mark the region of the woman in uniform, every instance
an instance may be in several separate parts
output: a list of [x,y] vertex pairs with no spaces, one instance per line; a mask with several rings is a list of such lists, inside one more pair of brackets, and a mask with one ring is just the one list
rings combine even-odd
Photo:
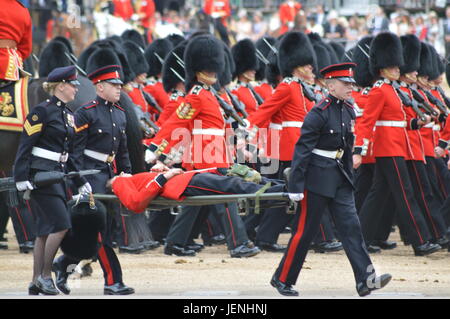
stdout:
[[[59,295],[51,276],[51,269],[54,257],[66,233],[71,227],[71,222],[67,204],[67,192],[64,182],[33,190],[32,178],[39,171],[59,171],[64,172],[77,170],[69,155],[75,131],[74,118],[72,113],[66,104],[74,99],[78,89],[77,73],[74,65],[55,69],[49,74],[47,82],[44,82],[43,87],[52,97],[32,108],[26,119],[14,167],[14,174],[17,190],[31,192],[31,206],[36,218],[37,236],[34,249],[33,279],[29,286],[29,294],[36,295],[40,293],[47,295]],[[90,186],[84,178],[77,178],[75,182],[80,193],[92,191]]]

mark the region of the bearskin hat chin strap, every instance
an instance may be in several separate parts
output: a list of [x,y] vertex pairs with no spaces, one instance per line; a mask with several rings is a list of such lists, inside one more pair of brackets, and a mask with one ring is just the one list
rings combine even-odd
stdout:
[[217,80],[217,78],[215,77],[211,77],[206,75],[206,74],[202,72],[198,72],[197,71],[196,76],[199,81],[204,83],[208,85],[213,85]]

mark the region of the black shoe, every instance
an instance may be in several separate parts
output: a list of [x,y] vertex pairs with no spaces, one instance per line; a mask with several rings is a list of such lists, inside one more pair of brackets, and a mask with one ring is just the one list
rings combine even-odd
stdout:
[[378,246],[372,245],[368,245],[367,247],[367,251],[370,253],[379,253],[381,252],[381,248]]
[[226,238],[223,234],[219,234],[219,235],[214,236],[203,240],[204,244],[204,245],[209,246],[216,245],[220,245],[226,243]]
[[172,244],[166,244],[164,248],[164,254],[168,255],[185,256],[195,256],[196,254],[196,252],[192,250],[187,250],[181,246],[180,245]]
[[298,291],[293,289],[292,286],[293,285],[288,285],[284,283],[282,283],[277,277],[276,279],[276,275],[273,275],[272,280],[271,278],[270,284],[275,288],[276,288],[278,292],[282,295],[287,296],[297,296],[299,295]]
[[134,294],[135,292],[135,290],[133,288],[126,286],[122,283],[115,283],[115,284],[107,286],[106,284],[104,287],[104,295],[125,295]]
[[372,242],[372,245],[379,247],[384,250],[389,250],[393,249],[397,247],[397,243],[395,242],[386,240],[386,241],[381,240],[377,240]]
[[184,248],[186,249],[184,250],[193,250],[194,252],[198,252],[205,248],[203,244],[196,243],[195,241],[191,241],[193,242],[187,244]]
[[8,238],[7,238],[3,236],[0,237],[0,242],[8,242]]
[[0,249],[3,250],[7,250],[8,248],[8,244],[5,243],[1,243],[0,241]]
[[251,257],[256,255],[262,251],[257,247],[249,243],[245,243],[231,250],[230,251],[230,255],[232,258]]
[[144,246],[142,245],[131,245],[127,246],[119,246],[119,253],[137,254],[139,254],[144,250]]
[[46,295],[57,295],[60,293],[59,292],[56,288],[52,279],[50,278],[44,278],[41,276],[39,276],[36,280],[36,285],[40,291],[42,293]]
[[362,297],[369,295],[371,291],[383,288],[385,286],[389,283],[392,278],[393,277],[389,274],[382,274],[384,275],[379,276],[372,280],[367,280],[363,282],[358,283],[356,287],[359,296]]
[[31,282],[28,287],[28,295],[39,295],[40,291],[40,289],[32,282]]
[[327,242],[322,242],[313,246],[314,251],[319,253],[323,253],[339,251],[343,249],[342,243],[338,241],[325,241]]
[[19,245],[19,249],[20,253],[23,253],[28,254],[28,253],[33,251],[34,247],[34,242],[30,241],[23,242],[25,243]]
[[444,249],[448,247],[449,247],[449,243],[450,243],[449,239],[448,239],[444,236],[439,238],[433,243],[440,245],[443,249]]
[[161,246],[160,242],[151,240],[147,240],[149,241],[141,242],[142,246],[143,244],[144,250],[152,250],[157,248]]
[[257,241],[256,244],[256,246],[260,248],[262,250],[272,252],[283,252],[286,250],[287,246],[283,245],[280,245],[276,243],[270,243],[261,241]]
[[418,246],[413,247],[415,255],[416,256],[425,256],[431,254],[440,250],[441,248],[441,246],[437,244],[429,243],[431,242],[426,242],[425,244]]
[[52,270],[55,274],[56,287],[63,293],[66,295],[69,295],[71,291],[67,284],[67,280],[70,274],[65,270],[63,268],[60,263],[59,264],[56,260],[52,265]]

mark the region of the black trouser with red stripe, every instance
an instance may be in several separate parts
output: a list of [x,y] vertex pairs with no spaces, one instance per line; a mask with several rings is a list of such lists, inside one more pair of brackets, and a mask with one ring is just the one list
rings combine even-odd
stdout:
[[327,208],[327,210],[323,213],[321,220],[318,233],[313,241],[316,244],[332,241],[336,239],[334,233],[334,228],[330,213]]
[[27,241],[34,241],[36,237],[36,227],[32,211],[30,206],[29,201],[25,201],[19,200],[19,205],[15,207],[9,207],[9,212],[12,222],[17,240],[19,244],[23,244]]
[[442,176],[441,171],[442,160],[427,156],[426,159],[426,168],[433,193],[436,199],[442,204],[448,196],[447,192],[445,182]]
[[446,233],[446,227],[445,222],[440,210],[441,204],[438,199],[434,196],[432,188],[424,162],[420,161],[407,161],[408,169],[415,195],[431,233],[434,240],[444,236]]
[[431,237],[426,223],[420,208],[416,200],[407,167],[406,163],[403,157],[376,157],[375,170],[372,187],[360,211],[360,219],[363,232],[366,242],[370,242],[375,239],[377,229],[373,225],[379,225],[382,216],[381,212],[385,206],[390,193],[393,196],[400,224],[399,226],[403,225],[405,233],[410,240],[413,246],[418,246],[427,242]]
[[374,272],[374,270],[363,239],[362,233],[354,202],[353,189],[346,181],[345,184],[339,187],[334,198],[327,197],[308,191],[304,192],[305,197],[300,203],[294,221],[294,227],[292,236],[289,241],[287,249],[275,273],[275,274],[280,281],[288,285],[295,285],[308,251],[310,245],[319,230],[319,226],[323,212],[328,208],[331,214],[344,248],[353,270],[356,283],[364,281]]

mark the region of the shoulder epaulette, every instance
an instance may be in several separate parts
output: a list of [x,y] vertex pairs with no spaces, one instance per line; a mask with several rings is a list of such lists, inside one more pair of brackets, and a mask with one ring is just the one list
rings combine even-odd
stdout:
[[88,103],[84,106],[82,107],[85,109],[90,109],[95,107],[99,104],[98,103],[96,100],[94,100]]
[[282,82],[284,83],[288,83],[288,84],[292,82],[293,80],[293,78],[291,77],[285,77]]
[[325,98],[320,101],[319,102],[316,106],[317,107],[322,110],[325,110],[331,103],[332,102],[330,98]]
[[363,95],[368,95],[370,91],[371,88],[369,87],[367,87],[363,89],[361,93]]
[[194,85],[190,92],[190,94],[198,95],[203,88],[203,87],[199,85],[195,85],[195,87]]
[[374,87],[381,87],[384,83],[385,85],[385,81],[381,79],[377,81],[376,81],[373,86]]
[[348,101],[344,101],[344,104],[348,107],[352,109],[354,109],[354,105]]

